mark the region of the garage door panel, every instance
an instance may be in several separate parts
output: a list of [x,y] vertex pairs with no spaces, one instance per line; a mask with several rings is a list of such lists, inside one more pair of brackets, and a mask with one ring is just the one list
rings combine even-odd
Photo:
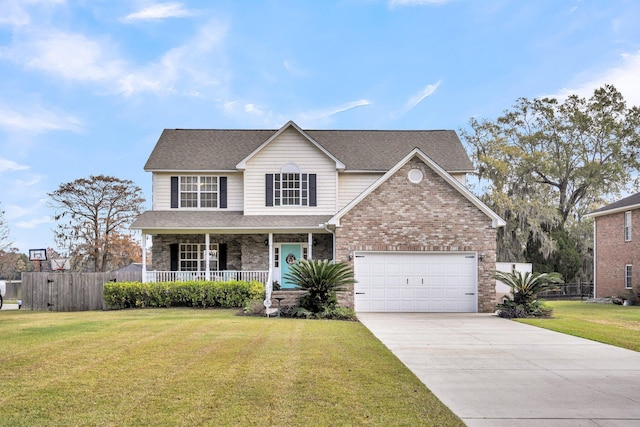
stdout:
[[417,293],[415,288],[403,288],[401,291],[401,295],[402,299],[413,299],[417,298]]
[[379,289],[371,289],[368,293],[371,299],[384,300],[387,296],[387,291],[384,287]]
[[357,311],[458,312],[475,312],[477,308],[477,289],[476,280],[477,262],[474,255],[463,254],[403,253],[390,253],[361,253],[356,256],[355,263],[356,285],[355,305]]

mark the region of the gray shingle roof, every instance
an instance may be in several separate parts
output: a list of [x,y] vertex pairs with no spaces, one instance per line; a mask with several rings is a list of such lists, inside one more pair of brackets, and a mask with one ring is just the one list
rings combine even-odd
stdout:
[[165,230],[190,229],[220,231],[248,230],[252,232],[275,229],[288,230],[296,230],[319,229],[319,225],[326,223],[332,215],[305,215],[301,216],[285,215],[250,215],[246,216],[240,211],[200,211],[172,210],[170,211],[146,211],[139,216],[130,227],[134,229]]
[[599,216],[605,214],[610,211],[616,211],[621,210],[632,207],[640,206],[640,192],[639,192],[598,209],[589,213],[588,216]]
[[[455,131],[445,130],[305,130],[306,134],[343,163],[347,170],[378,171],[385,171],[390,169],[414,148],[418,148],[448,172],[473,172],[473,166]],[[184,171],[235,170],[237,164],[250,154],[279,130],[266,130],[164,129],[145,166],[146,171]]]

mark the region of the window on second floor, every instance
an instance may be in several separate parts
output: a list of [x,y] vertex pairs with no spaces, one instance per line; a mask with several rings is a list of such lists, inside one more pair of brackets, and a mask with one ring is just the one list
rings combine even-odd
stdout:
[[215,176],[175,176],[171,178],[171,208],[227,208],[227,178]]
[[625,268],[625,288],[627,289],[631,289],[632,287],[632,265],[626,265]]
[[627,241],[631,241],[632,239],[632,211],[628,211],[624,213],[624,240]]
[[270,174],[266,174],[266,182],[265,186],[266,190],[266,206],[317,206],[316,181],[316,174],[301,173],[299,169],[296,165],[290,164],[282,168],[280,173]]

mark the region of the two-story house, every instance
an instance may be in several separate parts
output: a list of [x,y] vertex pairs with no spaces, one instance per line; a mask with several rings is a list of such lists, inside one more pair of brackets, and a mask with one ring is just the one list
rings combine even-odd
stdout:
[[326,259],[348,262],[354,269],[357,281],[349,293],[348,303],[360,311],[417,311],[492,312],[495,305],[495,280],[496,229],[505,223],[466,188],[466,175],[474,169],[455,131],[304,130],[291,121],[278,130],[164,130],[144,168],[153,174],[152,210],[143,213],[131,227],[143,232],[143,241],[152,235],[152,266],[143,270],[144,280],[179,280],[187,278],[253,278],[287,288],[296,286],[285,278],[291,264],[299,259]]
[[588,214],[587,217],[594,217],[594,293],[596,297],[628,296],[640,294],[640,230],[640,192],[600,208]]

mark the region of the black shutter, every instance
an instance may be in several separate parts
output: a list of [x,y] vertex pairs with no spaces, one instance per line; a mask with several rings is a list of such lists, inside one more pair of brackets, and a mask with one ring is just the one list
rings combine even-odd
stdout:
[[218,245],[218,270],[226,270],[227,268],[227,244],[222,243]]
[[178,177],[176,176],[172,176],[171,179],[171,208],[178,208]]
[[219,180],[220,203],[219,207],[222,208],[227,208],[227,177],[220,177]]
[[317,195],[316,174],[309,174],[309,206],[313,207],[317,206]]
[[171,244],[169,245],[170,249],[170,271],[178,271],[179,251],[179,245],[177,244]]
[[266,187],[265,185],[266,191],[265,198],[266,202],[265,206],[269,207],[273,206],[273,185],[274,175],[272,174],[267,174],[265,175],[266,179]]

